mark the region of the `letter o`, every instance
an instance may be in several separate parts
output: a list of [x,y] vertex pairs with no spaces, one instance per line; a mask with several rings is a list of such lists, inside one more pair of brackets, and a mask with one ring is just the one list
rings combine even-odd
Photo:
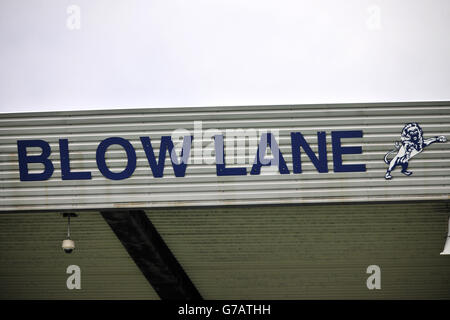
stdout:
[[[136,154],[134,148],[128,140],[118,137],[112,137],[104,140],[100,143],[97,149],[96,154],[96,159],[98,168],[102,175],[107,178],[113,180],[120,180],[128,178],[132,175],[136,168]],[[119,145],[123,147],[127,154],[127,159],[128,159],[126,168],[121,172],[117,173],[113,172],[107,167],[105,159],[105,155],[107,148],[114,144]]]

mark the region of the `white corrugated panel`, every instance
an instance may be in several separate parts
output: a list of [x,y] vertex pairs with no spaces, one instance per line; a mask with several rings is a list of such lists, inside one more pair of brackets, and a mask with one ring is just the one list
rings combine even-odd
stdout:
[[[411,160],[409,168],[414,174],[408,177],[401,174],[399,167],[393,172],[393,180],[384,180],[387,165],[382,161],[385,153],[393,149],[394,142],[399,140],[404,123],[418,122],[424,130],[424,139],[442,135],[450,137],[450,102],[429,102],[425,103],[398,103],[227,107],[143,109],[97,111],[0,114],[0,170],[1,190],[0,211],[25,210],[111,208],[140,208],[207,205],[286,203],[313,203],[334,202],[448,199],[450,188],[450,142],[433,144]],[[225,145],[230,140],[226,129],[255,129],[258,135],[244,146],[235,149],[237,156],[244,152],[246,158],[237,157],[237,161],[249,160],[246,165],[235,163],[227,166],[247,167],[247,176],[217,176],[214,154],[199,164],[194,149],[196,141],[193,122],[201,123],[204,135],[210,133],[209,129],[217,129],[225,135]],[[168,156],[166,160],[163,178],[154,178],[139,138],[149,135],[157,156],[161,135],[172,135],[175,129],[185,129],[195,137],[185,177],[175,177]],[[138,166],[130,178],[118,181],[105,178],[97,169],[96,150],[102,140],[110,137],[121,137],[130,141],[136,151]],[[55,168],[52,178],[45,181],[19,181],[17,140],[40,139],[49,142],[52,149],[50,157]],[[301,132],[316,153],[317,151],[317,131],[327,131],[328,173],[319,173],[302,150],[302,174],[293,174],[290,132]],[[283,174],[263,166],[261,175],[249,175],[256,150],[250,146],[259,139],[259,133],[268,131],[274,132],[291,174]],[[333,173],[333,156],[331,148],[331,130],[363,130],[363,138],[343,139],[343,146],[362,146],[362,154],[343,155],[344,164],[366,164],[367,172]],[[70,161],[72,171],[91,171],[92,180],[61,180],[58,139],[69,139]],[[112,146],[106,153],[108,166],[114,172],[121,172],[126,166],[125,152],[119,147]],[[204,137],[202,144],[204,152],[214,141]],[[39,172],[40,166],[29,165]],[[231,154],[225,149],[228,159]]]

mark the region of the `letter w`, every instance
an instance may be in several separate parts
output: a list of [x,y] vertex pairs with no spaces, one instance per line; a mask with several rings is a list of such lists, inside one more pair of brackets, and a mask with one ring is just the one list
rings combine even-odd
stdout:
[[176,177],[184,177],[190,152],[193,136],[185,136],[183,140],[183,144],[181,152],[180,161],[178,161],[177,156],[174,149],[174,145],[170,136],[162,136],[161,139],[158,163],[156,160],[150,138],[148,137],[140,137],[140,139],[147,157],[150,167],[155,178],[159,178],[163,177],[164,167],[166,156],[167,149],[169,152],[173,169]]

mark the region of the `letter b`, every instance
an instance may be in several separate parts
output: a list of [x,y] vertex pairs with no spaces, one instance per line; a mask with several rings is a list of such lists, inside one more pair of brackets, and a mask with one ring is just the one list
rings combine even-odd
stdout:
[[[51,150],[50,146],[46,141],[40,140],[18,140],[17,142],[20,177],[20,181],[41,181],[48,180],[52,176],[54,169],[52,162],[47,158],[51,155]],[[44,165],[44,171],[40,173],[29,173],[28,163],[40,163]],[[42,152],[40,155],[27,155],[27,147],[37,147],[41,148]]]

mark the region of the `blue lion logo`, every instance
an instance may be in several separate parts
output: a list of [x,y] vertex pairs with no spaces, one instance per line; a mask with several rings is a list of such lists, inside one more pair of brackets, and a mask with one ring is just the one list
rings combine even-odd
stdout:
[[[384,158],[385,163],[389,165],[385,177],[386,180],[392,179],[391,173],[399,164],[402,168],[401,172],[409,177],[413,173],[407,170],[409,164],[409,160],[424,150],[424,148],[436,142],[445,143],[447,140],[445,136],[437,136],[432,138],[426,139],[423,138],[423,131],[418,123],[413,122],[405,125],[401,134],[401,141],[395,141],[395,148],[387,153]],[[388,157],[397,151],[397,153],[389,162]]]

